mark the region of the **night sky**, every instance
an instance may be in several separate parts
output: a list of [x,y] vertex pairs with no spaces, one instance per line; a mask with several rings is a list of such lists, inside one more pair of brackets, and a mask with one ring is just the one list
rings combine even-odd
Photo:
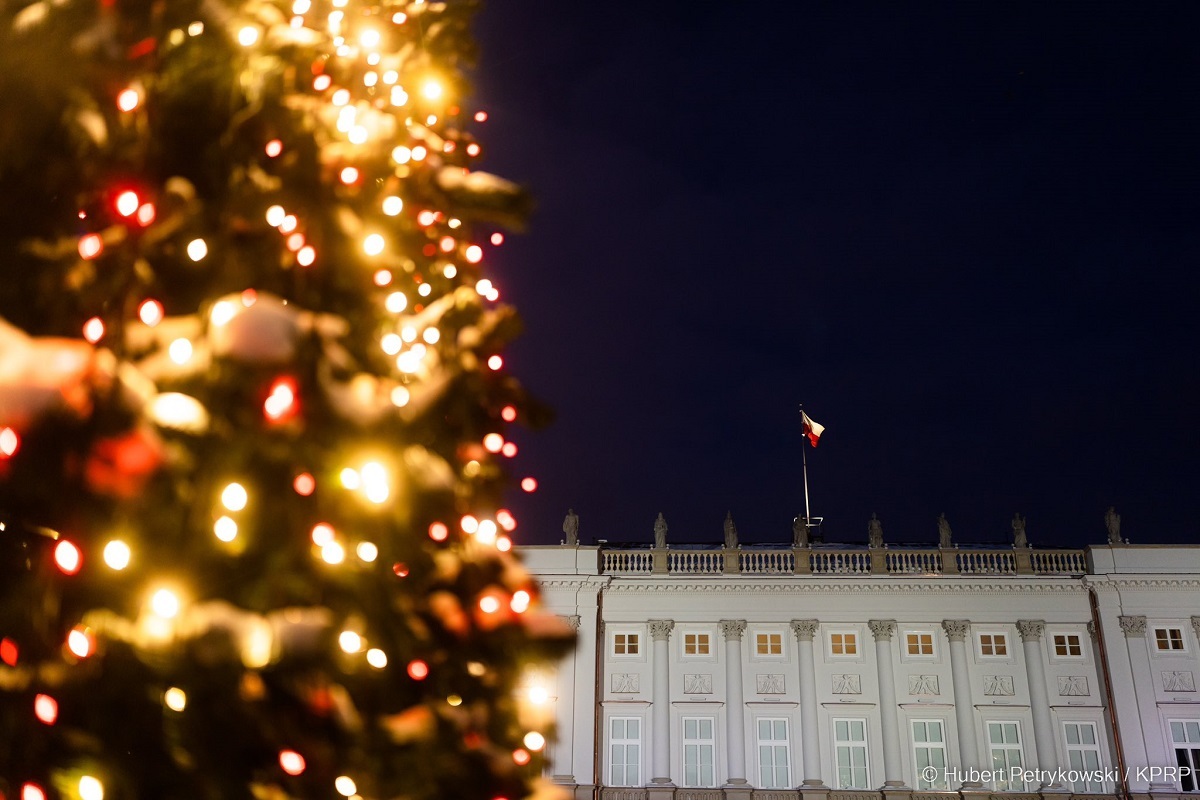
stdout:
[[1133,543],[1200,542],[1200,418],[1197,414],[1200,280],[1200,3],[702,3],[671,0],[629,4],[493,0],[476,23],[482,49],[476,99],[492,116],[480,129],[488,169],[529,185],[539,204],[528,231],[488,254],[498,285],[526,320],[527,333],[507,354],[507,366],[556,411],[555,424],[537,433],[517,429],[514,474],[537,476],[538,492],[514,497],[520,543],[557,543],[568,506],[580,514],[582,539],[649,542],[655,514],[665,512],[673,542],[720,542],[725,513],[731,510],[744,542],[790,541],[791,519],[803,510],[799,404],[828,430],[808,456],[812,514],[823,517],[826,541],[865,542],[867,518],[878,511],[887,542],[936,542],[936,516],[945,511],[958,542],[1009,542],[1013,512],[1025,514],[1033,546],[1076,546],[1104,541],[1103,511],[1114,504]]

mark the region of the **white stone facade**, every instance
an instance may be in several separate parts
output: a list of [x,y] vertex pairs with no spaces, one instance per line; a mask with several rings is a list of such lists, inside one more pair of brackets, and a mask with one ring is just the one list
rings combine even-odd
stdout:
[[948,792],[1166,795],[1200,790],[1200,778],[1167,769],[1200,760],[1200,548],[1114,546],[1077,551],[877,550],[786,548],[604,550],[585,546],[523,547],[525,563],[541,582],[544,607],[578,625],[579,645],[546,680],[559,732],[548,750],[555,781],[577,787],[575,796],[632,800],[673,797],[682,800],[828,798]]

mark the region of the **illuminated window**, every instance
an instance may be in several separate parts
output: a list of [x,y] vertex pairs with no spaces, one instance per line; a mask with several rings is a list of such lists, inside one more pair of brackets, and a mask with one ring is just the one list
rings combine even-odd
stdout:
[[943,790],[949,788],[946,773],[946,747],[943,723],[939,720],[913,720],[912,724],[912,741],[916,766],[917,789]]
[[834,656],[858,656],[857,641],[857,634],[853,632],[832,632],[829,634],[830,648],[830,654]]
[[999,776],[993,784],[998,791],[1012,791],[1021,792],[1025,790],[1025,784],[1018,777],[1024,765],[1019,726],[1016,721],[987,722],[988,740],[992,762],[990,767]]
[[906,642],[907,654],[911,656],[934,656],[934,645],[933,634],[930,632],[915,631],[906,633]]
[[1069,769],[1079,776],[1079,780],[1073,781],[1072,788],[1079,793],[1101,793],[1105,791],[1104,784],[1098,780],[1102,769],[1096,727],[1092,722],[1064,722],[1064,729]]
[[1154,634],[1155,649],[1160,652],[1184,651],[1184,643],[1183,632],[1181,628],[1167,627],[1155,627]]
[[1182,769],[1177,773],[1180,789],[1185,792],[1195,792],[1200,790],[1200,781],[1196,780],[1200,769],[1200,722],[1194,720],[1170,721],[1172,744],[1175,751],[1176,763]]
[[683,638],[684,656],[705,656],[710,655],[711,650],[710,637],[709,633],[685,633]]
[[1054,652],[1055,656],[1067,658],[1082,657],[1082,646],[1079,634],[1056,634],[1053,636]]
[[1008,656],[1006,635],[995,633],[980,633],[979,638],[980,654],[985,657],[1003,657]]
[[615,633],[613,640],[613,654],[620,656],[630,656],[639,654],[639,634],[635,633]]
[[756,636],[756,654],[760,656],[777,656],[782,655],[782,634],[778,633],[758,633]]

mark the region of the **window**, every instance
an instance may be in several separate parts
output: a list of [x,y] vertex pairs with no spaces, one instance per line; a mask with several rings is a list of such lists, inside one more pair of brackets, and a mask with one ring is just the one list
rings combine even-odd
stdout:
[[1181,628],[1169,627],[1155,627],[1154,634],[1155,650],[1159,652],[1181,652],[1185,650],[1184,643],[1183,632]]
[[683,638],[684,656],[705,656],[710,655],[711,651],[710,635],[707,633],[685,633]]
[[711,717],[685,718],[683,725],[684,786],[706,788],[715,786],[714,763],[714,722]]
[[1200,769],[1200,721],[1170,721],[1171,736],[1177,765],[1181,768],[1179,773],[1180,787],[1183,792],[1200,791],[1200,783],[1197,779],[1197,769]]
[[987,724],[988,741],[992,765],[991,769],[999,775],[1007,776],[995,780],[995,789],[1001,791],[1014,791],[1021,792],[1025,790],[1025,782],[1020,780],[1010,780],[1008,776],[1014,776],[1012,770],[1023,768],[1023,761],[1018,722],[991,722]]
[[1008,655],[1006,635],[1001,633],[981,633],[979,636],[980,655],[984,657],[1007,657]]
[[611,718],[610,723],[610,786],[640,786],[640,718]]
[[1090,792],[1097,793],[1105,791],[1098,772],[1101,768],[1100,754],[1095,724],[1090,722],[1065,722],[1064,727],[1069,768],[1073,770],[1081,771],[1080,780],[1073,782],[1073,791],[1085,793]]
[[759,718],[757,722],[757,734],[759,773],[759,788],[774,789],[784,789],[791,788],[789,761],[788,720],[772,718]]
[[778,633],[756,633],[756,654],[760,656],[778,656],[782,655],[782,634]]
[[831,632],[829,636],[830,650],[830,654],[834,656],[855,656],[859,655],[857,644],[857,634],[854,632]]
[[1079,634],[1054,634],[1053,639],[1055,656],[1062,658],[1075,658],[1082,657],[1082,647]]
[[613,640],[613,654],[618,656],[625,655],[633,656],[639,654],[639,634],[635,633],[615,633]]
[[[946,749],[943,723],[939,720],[913,720],[912,725],[912,736],[918,789],[948,789],[946,777]],[[933,780],[927,780],[932,775]]]
[[837,780],[836,789],[869,789],[867,765],[866,721],[862,719],[834,719],[834,743]]
[[908,656],[934,656],[934,651],[933,635],[932,632],[913,631],[906,633],[906,647]]

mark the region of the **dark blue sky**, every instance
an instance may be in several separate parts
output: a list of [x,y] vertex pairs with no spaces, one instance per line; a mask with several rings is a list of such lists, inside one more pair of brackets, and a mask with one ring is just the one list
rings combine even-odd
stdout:
[[1103,510],[1116,504],[1126,536],[1137,543],[1200,540],[1200,421],[1197,417],[1200,280],[1200,5],[1193,3],[702,3],[668,0],[632,5],[494,0],[477,21],[483,50],[476,91],[491,118],[480,131],[490,169],[529,185],[539,202],[529,230],[490,257],[498,284],[528,324],[506,363],[558,413],[555,425],[539,433],[517,432],[516,473],[537,476],[539,492],[514,499],[524,543],[557,541],[568,505],[580,513],[583,539],[650,540],[655,513],[665,512],[673,541],[718,541],[725,512],[732,511],[745,541],[784,541],[803,502],[798,403],[828,430],[808,462],[813,515],[824,515],[827,540],[865,541],[867,517],[878,511],[889,541],[935,541],[937,515],[945,511],[959,541],[1004,541],[1015,510],[1027,515],[1034,545],[1076,545],[1104,539]]

